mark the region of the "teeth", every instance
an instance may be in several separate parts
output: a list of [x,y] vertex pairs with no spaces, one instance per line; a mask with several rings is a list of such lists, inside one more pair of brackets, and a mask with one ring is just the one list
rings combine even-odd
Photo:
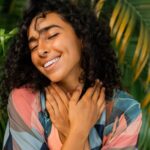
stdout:
[[58,58],[55,58],[49,61],[45,64],[44,65],[45,68],[51,65],[56,62],[60,59],[60,57],[56,57]]

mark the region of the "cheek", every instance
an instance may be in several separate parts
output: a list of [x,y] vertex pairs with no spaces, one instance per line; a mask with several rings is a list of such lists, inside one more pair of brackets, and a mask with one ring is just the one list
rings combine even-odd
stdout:
[[[81,55],[80,54],[77,50],[76,52],[70,52],[68,60],[70,63],[68,64],[67,62],[68,66],[69,64],[75,66],[80,66]],[[74,50],[75,50],[75,49],[74,48]]]
[[64,45],[66,42],[63,38],[59,38],[55,40],[51,43],[51,47],[52,49],[58,51],[56,50],[61,51],[63,49]]
[[78,62],[81,58],[81,46],[76,44],[75,46],[74,44],[74,47],[71,52],[72,54],[72,56],[75,60],[76,58]]
[[37,67],[37,63],[38,65],[36,55],[33,53],[31,53],[31,60],[33,64],[33,65]]

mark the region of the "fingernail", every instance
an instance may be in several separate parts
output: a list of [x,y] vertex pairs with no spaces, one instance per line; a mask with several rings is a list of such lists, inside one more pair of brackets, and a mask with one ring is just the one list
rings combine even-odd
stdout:
[[79,84],[76,89],[80,92],[82,89],[82,88]]
[[67,91],[67,95],[70,99],[71,95],[69,92],[68,93]]
[[77,86],[77,90],[80,90],[82,88],[79,86]]

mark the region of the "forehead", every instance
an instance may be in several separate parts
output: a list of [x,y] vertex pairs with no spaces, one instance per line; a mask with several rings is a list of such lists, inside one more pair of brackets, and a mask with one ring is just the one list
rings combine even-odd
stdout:
[[46,17],[44,17],[41,15],[34,17],[32,21],[31,22],[30,27],[29,25],[28,36],[29,36],[35,32],[39,31],[44,28],[48,26],[49,25],[58,25],[62,27],[62,28],[66,28],[71,25],[68,24],[70,23],[65,22],[61,16],[59,14],[55,13],[48,13],[44,16]]

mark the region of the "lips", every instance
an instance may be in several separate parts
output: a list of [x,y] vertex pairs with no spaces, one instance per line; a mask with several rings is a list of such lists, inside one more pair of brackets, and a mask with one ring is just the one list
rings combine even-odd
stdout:
[[60,57],[54,57],[56,58],[52,59],[44,64],[44,68],[46,68],[50,66],[58,61],[59,61]]

